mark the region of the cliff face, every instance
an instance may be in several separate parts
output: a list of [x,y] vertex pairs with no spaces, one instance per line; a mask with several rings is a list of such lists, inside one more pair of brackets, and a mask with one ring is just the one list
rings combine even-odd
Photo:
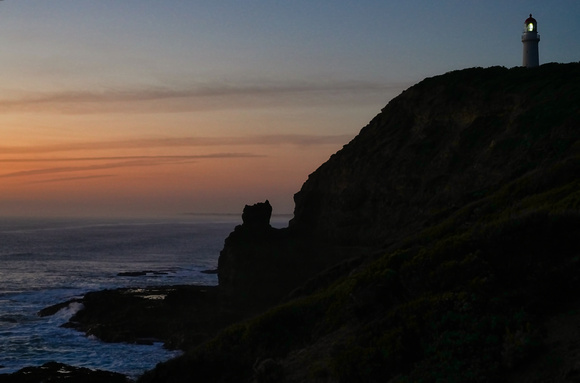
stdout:
[[228,304],[233,307],[239,307],[251,310],[274,304],[282,295],[287,294],[293,285],[300,279],[295,276],[284,271],[298,261],[299,256],[289,256],[287,231],[275,229],[270,226],[272,207],[268,201],[252,205],[246,205],[242,213],[243,224],[236,227],[234,231],[226,238],[224,247],[220,254],[218,265],[218,271],[219,285]]
[[574,145],[580,136],[580,107],[578,103],[580,84],[580,70],[578,64],[562,65],[553,64],[530,70],[523,68],[477,68],[453,72],[425,80],[410,88],[394,99],[347,145],[312,174],[295,197],[295,217],[290,224],[293,228],[336,243],[353,245],[390,243],[444,219],[463,205],[491,194],[507,183],[534,169],[545,168],[578,150]]
[[580,64],[549,64],[535,69],[513,68],[466,69],[423,80],[390,102],[361,133],[311,175],[296,196],[295,216],[288,228],[278,232],[263,226],[242,225],[229,236],[219,261],[220,289],[236,303],[262,298],[262,304],[279,302],[284,293],[301,284],[307,277],[352,255],[360,255],[326,270],[294,292],[288,300],[261,315],[228,328],[211,341],[170,362],[164,363],[142,378],[143,382],[188,381],[195,379],[216,382],[246,381],[325,382],[576,382],[580,373],[580,332],[577,325],[580,313]]
[[[553,177],[567,177],[579,169],[575,158],[580,148],[577,143],[580,138],[580,64],[552,64],[531,70],[524,68],[507,69],[502,67],[466,69],[427,79],[410,88],[394,99],[352,140],[311,175],[295,196],[295,213],[288,230],[273,230],[267,217],[264,230],[246,222],[228,237],[220,257],[219,282],[223,292],[235,304],[263,307],[276,302],[324,269],[354,256],[365,256],[394,246],[402,240],[443,222],[467,205],[484,200],[519,179],[535,174],[534,193],[553,186]],[[481,209],[473,209],[462,225],[488,220]]]
[[246,205],[242,214],[243,224],[236,227],[226,240],[219,257],[218,268],[219,287],[225,304],[232,308],[250,313],[274,305],[293,290],[329,265],[337,261],[336,253],[330,253],[326,247],[296,235],[287,229],[275,229],[270,226],[270,219],[272,208],[268,201],[253,205]]

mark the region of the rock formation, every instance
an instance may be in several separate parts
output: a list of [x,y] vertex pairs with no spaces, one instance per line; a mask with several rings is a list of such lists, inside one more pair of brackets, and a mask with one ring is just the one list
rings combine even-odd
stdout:
[[252,205],[245,205],[242,216],[243,224],[236,227],[225,241],[224,247],[220,254],[218,266],[219,285],[223,298],[228,304],[241,310],[259,310],[277,303],[283,297],[325,267],[327,261],[321,252],[318,257],[311,255],[318,249],[316,243],[295,236],[289,230],[271,228],[270,221],[272,210],[269,201]]
[[25,383],[52,382],[56,383],[65,382],[102,383],[129,383],[131,380],[124,375],[111,372],[71,366],[59,363],[49,362],[41,366],[37,367],[30,367],[24,368],[12,374],[6,375],[0,374],[0,381],[6,383]]
[[264,203],[258,203],[254,205],[246,205],[243,210],[242,217],[243,224],[241,225],[244,227],[254,231],[267,230],[271,228],[270,223],[272,212],[272,207],[267,199]]

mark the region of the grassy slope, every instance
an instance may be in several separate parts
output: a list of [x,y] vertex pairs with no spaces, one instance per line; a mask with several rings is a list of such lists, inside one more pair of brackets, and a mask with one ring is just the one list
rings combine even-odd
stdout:
[[[547,356],[555,350],[547,338],[556,322],[578,316],[580,280],[580,142],[565,142],[566,149],[546,165],[539,165],[495,189],[483,191],[422,231],[397,244],[326,288],[274,308],[262,316],[230,327],[214,339],[176,359],[160,365],[143,377],[142,381],[207,382],[282,381],[343,382],[436,382],[531,381],[537,367],[554,382],[572,378],[576,371],[562,358]],[[547,119],[565,124],[566,111],[550,109],[529,118],[532,127]]]

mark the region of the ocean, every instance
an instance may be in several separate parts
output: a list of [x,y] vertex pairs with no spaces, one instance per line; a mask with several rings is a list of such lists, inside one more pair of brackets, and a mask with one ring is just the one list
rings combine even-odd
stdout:
[[[75,366],[112,371],[135,377],[152,368],[158,363],[179,355],[179,351],[165,350],[160,343],[152,345],[113,344],[102,342],[77,331],[60,327],[80,308],[80,304],[74,304],[53,316],[41,318],[37,314],[42,308],[82,296],[85,292],[123,287],[139,287],[181,284],[217,285],[217,275],[205,273],[201,271],[216,269],[219,255],[225,239],[241,221],[240,216],[201,216],[194,215],[168,219],[0,219],[0,374],[11,373],[28,366],[39,366],[51,360]],[[119,273],[145,271],[145,275],[120,277]],[[288,221],[272,219],[272,226],[283,227]]]

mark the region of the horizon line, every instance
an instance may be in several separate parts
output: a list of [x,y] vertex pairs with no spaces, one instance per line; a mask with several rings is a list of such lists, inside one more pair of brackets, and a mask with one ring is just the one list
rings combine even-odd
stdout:
[[[217,216],[241,216],[241,213],[214,213],[194,212],[185,212],[187,213],[182,213],[182,215],[190,215],[199,216],[203,215],[206,216],[210,215]],[[272,213],[271,215],[272,217],[277,216],[292,216],[295,214],[291,213]]]

